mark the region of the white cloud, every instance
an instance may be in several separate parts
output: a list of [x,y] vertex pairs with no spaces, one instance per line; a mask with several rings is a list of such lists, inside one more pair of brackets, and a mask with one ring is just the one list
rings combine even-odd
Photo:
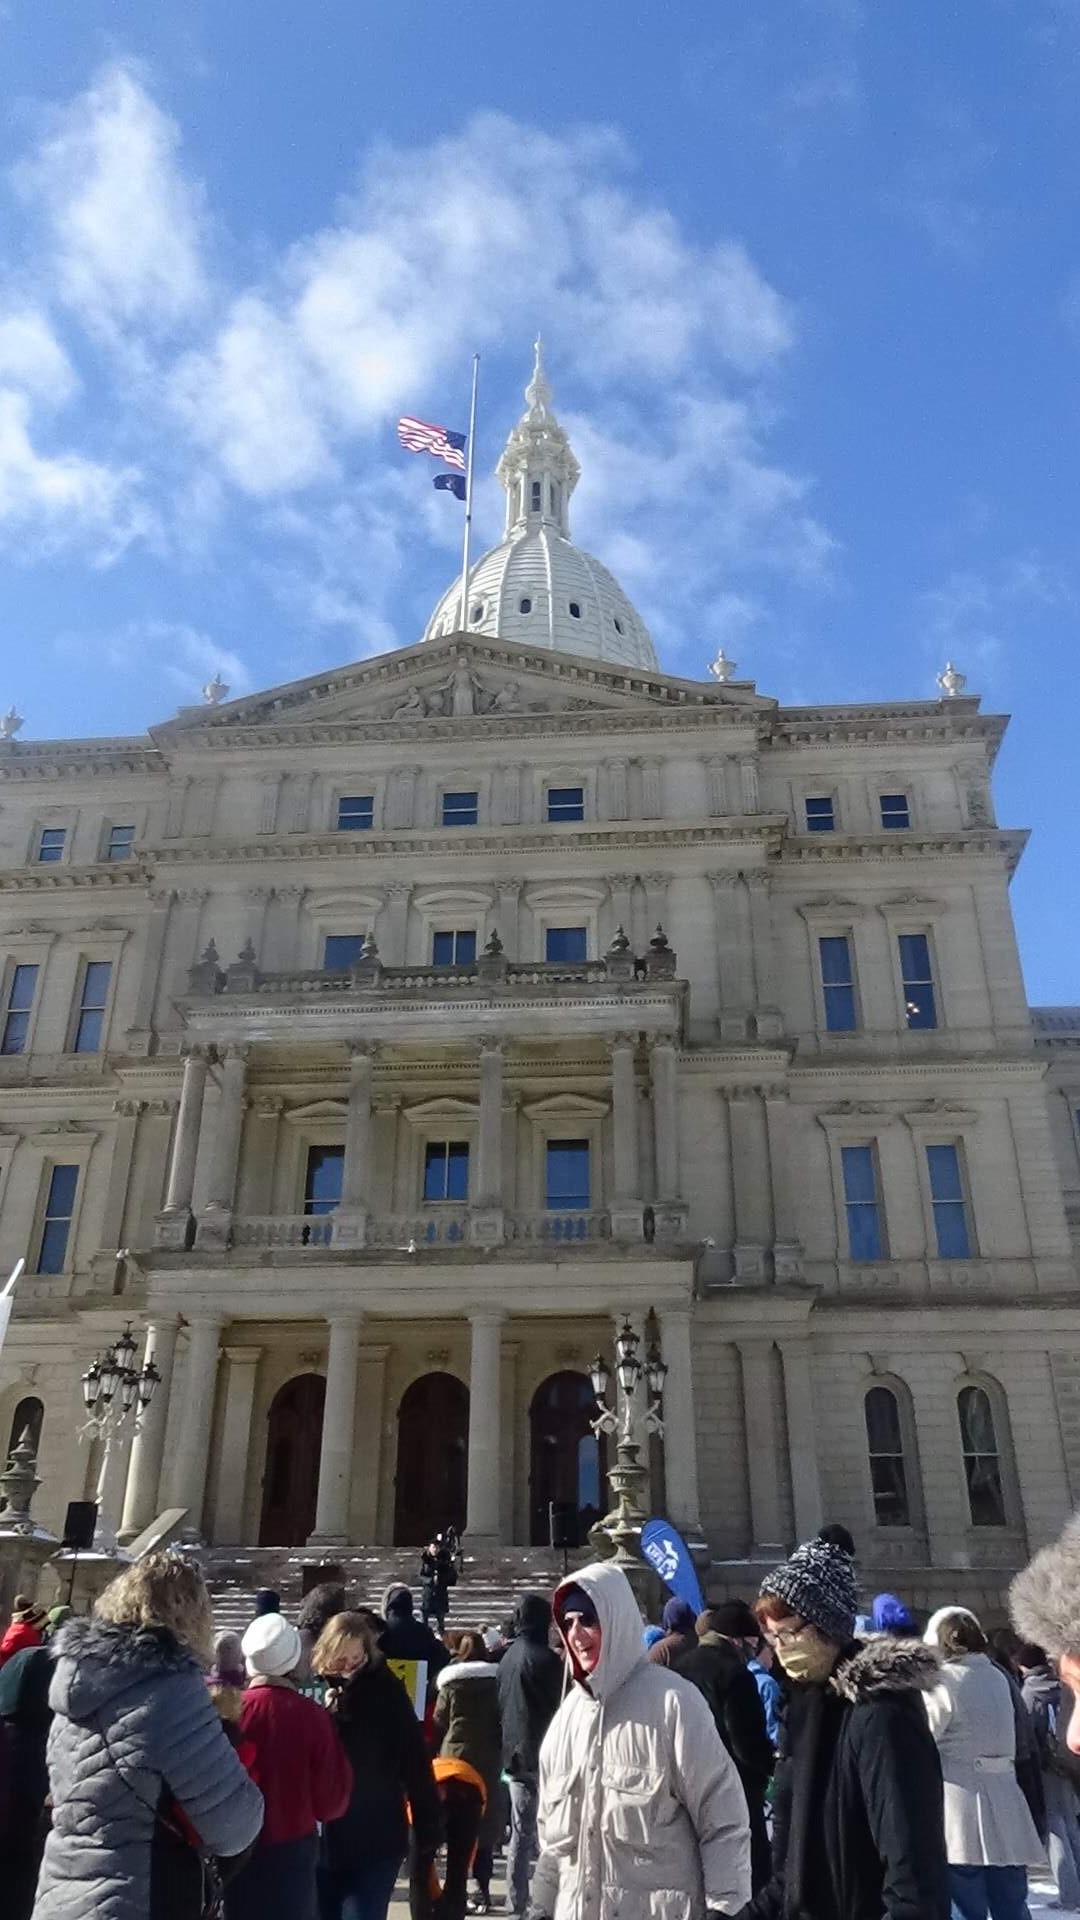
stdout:
[[137,325],[165,331],[197,312],[206,294],[206,281],[201,255],[201,195],[181,171],[178,160],[179,129],[161,109],[131,67],[119,63],[103,71],[92,86],[57,114],[50,134],[15,174],[22,193],[44,215],[58,294],[92,327],[109,330]]
[[265,302],[253,295],[237,300],[211,351],[184,356],[172,378],[172,398],[194,439],[215,450],[230,480],[255,496],[296,490],[333,473],[333,464],[320,421],[312,378],[290,328]]
[[24,394],[0,388],[0,538],[15,542],[21,557],[37,557],[67,546],[85,544],[98,564],[113,562],[137,536],[148,532],[148,520],[136,497],[137,475],[132,469],[113,469],[69,451],[51,455],[40,452],[31,441],[29,403]]
[[956,568],[921,595],[919,604],[924,650],[940,667],[948,657],[971,678],[981,676],[992,680],[1004,669],[1012,649],[1021,644],[1039,615],[1072,600],[1071,588],[1059,571],[1032,552],[1004,556],[984,568]]
[[82,661],[89,658],[117,673],[137,672],[149,686],[159,682],[186,705],[200,702],[204,685],[218,673],[229,687],[232,698],[252,691],[252,676],[246,663],[236,651],[218,643],[209,633],[188,624],[151,619],[131,621],[107,633],[66,632],[57,638],[56,649],[62,659]]
[[44,314],[30,307],[0,313],[0,382],[9,383],[41,401],[59,405],[71,397],[77,386],[76,376],[68,358]]

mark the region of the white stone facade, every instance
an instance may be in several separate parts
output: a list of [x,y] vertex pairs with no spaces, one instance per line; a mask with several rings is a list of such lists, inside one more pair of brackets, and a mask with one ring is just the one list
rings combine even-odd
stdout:
[[[132,1532],[173,1503],[214,1543],[409,1543],[438,1519],[464,1518],[475,1539],[523,1544],[542,1536],[547,1494],[592,1504],[597,1463],[583,1435],[583,1374],[624,1314],[661,1336],[669,1365],[666,1446],[654,1450],[654,1498],[724,1561],[762,1558],[833,1518],[853,1528],[868,1575],[925,1596],[994,1590],[1080,1496],[1080,1293],[1065,1206],[1080,1194],[1067,1036],[1032,1038],[1007,895],[1024,834],[994,825],[989,777],[1004,725],[966,697],[902,706],[784,709],[746,684],[704,685],[497,639],[456,634],[268,693],[183,714],[142,739],[0,744],[0,1268],[29,1255],[0,1375],[0,1440],[27,1399],[42,1401],[40,1518],[55,1527],[96,1471],[77,1441],[80,1371],[130,1316],[166,1378],[132,1454],[113,1463],[109,1506]],[[878,1503],[867,1449],[866,1394],[880,1391],[877,1453]],[[353,936],[348,965],[326,968],[326,939]],[[986,1396],[969,1408],[965,1462],[957,1396],[974,1386]],[[329,1183],[333,1212],[304,1212],[319,1179]],[[445,1168],[449,1199],[424,1199]]]

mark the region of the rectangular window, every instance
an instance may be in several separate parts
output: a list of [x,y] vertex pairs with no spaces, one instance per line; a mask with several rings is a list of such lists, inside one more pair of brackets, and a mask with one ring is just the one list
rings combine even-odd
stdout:
[[327,935],[324,944],[323,966],[328,969],[343,971],[348,969],[359,960],[366,936],[362,933]]
[[850,1032],[857,1028],[857,1019],[851,938],[846,935],[822,936],[819,940],[820,965],[826,1029],[832,1032]]
[[854,1260],[877,1260],[885,1257],[885,1240],[876,1153],[872,1144],[846,1146],[841,1149],[843,1181],[850,1258]]
[[890,793],[880,795],[881,824],[883,829],[910,829],[910,810],[906,793]]
[[972,1238],[959,1148],[954,1144],[927,1145],[926,1153],[938,1258],[944,1259],[965,1259],[973,1256]]
[[835,810],[833,796],[815,796],[805,798],[806,829],[810,832],[831,832],[835,830]]
[[73,1040],[72,1051],[76,1053],[95,1053],[100,1051],[104,1017],[108,996],[111,973],[111,962],[94,961],[86,964],[83,975],[81,996]]
[[442,930],[433,933],[432,948],[433,965],[470,965],[475,962],[477,937],[474,930]]
[[546,1209],[553,1211],[587,1211],[590,1205],[590,1143],[583,1139],[551,1140],[546,1143]]
[[464,1201],[468,1198],[469,1147],[467,1141],[427,1142],[425,1151],[423,1198],[425,1202]]
[[0,1055],[17,1055],[25,1050],[33,1001],[37,983],[38,969],[37,964],[17,964],[13,969],[0,1039]]
[[374,800],[372,795],[341,796],[338,801],[337,814],[337,826],[339,830],[370,830],[373,826],[373,816]]
[[455,791],[444,793],[442,797],[442,824],[447,827],[464,826],[474,826],[478,824],[478,792]]
[[303,1212],[310,1216],[321,1216],[331,1213],[341,1201],[344,1161],[344,1145],[327,1146],[313,1146],[308,1149]]
[[583,821],[585,816],[584,803],[584,789],[579,786],[573,787],[548,788],[547,793],[547,818],[549,822],[566,821]]
[[110,829],[105,858],[110,862],[125,860],[132,857],[134,849],[135,829],[134,825],[112,825]]
[[545,933],[545,961],[575,964],[584,962],[587,958],[587,928],[576,927],[548,927]]
[[62,861],[66,837],[66,828],[43,828],[39,838],[37,857],[38,863],[52,863]]
[[77,1165],[54,1165],[50,1175],[36,1269],[40,1274],[58,1274],[64,1271],[80,1170]]
[[898,943],[906,1021],[908,1029],[935,1029],[938,1023],[928,935],[920,934],[899,934]]

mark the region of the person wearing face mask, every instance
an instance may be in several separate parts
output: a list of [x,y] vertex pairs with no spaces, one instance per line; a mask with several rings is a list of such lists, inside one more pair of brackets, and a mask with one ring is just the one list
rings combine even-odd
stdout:
[[704,1699],[690,1682],[647,1659],[642,1642],[642,1621],[632,1589],[622,1570],[609,1561],[586,1567],[557,1588],[552,1613],[567,1653],[568,1691],[544,1738],[539,1757],[538,1862],[532,1879],[529,1915],[537,1920],[706,1920],[706,1914],[736,1914],[751,1891],[749,1829],[745,1798],[734,1763],[723,1745]]
[[932,1650],[916,1642],[877,1638],[863,1644],[853,1639],[857,1583],[851,1557],[836,1544],[818,1539],[804,1544],[763,1582],[755,1612],[791,1686],[775,1787],[772,1876],[743,1911],[742,1920],[787,1920],[810,1914],[814,1920],[949,1920],[950,1905],[945,1843],[941,1768],[922,1699],[939,1678],[939,1660]]

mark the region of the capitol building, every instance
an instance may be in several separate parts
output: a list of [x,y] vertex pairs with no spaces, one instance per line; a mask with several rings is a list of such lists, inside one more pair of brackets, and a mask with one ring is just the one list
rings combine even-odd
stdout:
[[569,1501],[586,1524],[608,1505],[588,1367],[626,1318],[666,1359],[665,1436],[651,1445],[651,1505],[699,1542],[712,1590],[750,1591],[751,1570],[831,1519],[852,1528],[866,1585],[893,1585],[923,1604],[967,1596],[992,1604],[1007,1577],[1080,1501],[1080,1010],[1028,1008],[1008,896],[1026,833],[996,821],[991,776],[1005,726],[947,673],[938,700],[786,708],[729,667],[699,682],[661,671],[646,626],[609,571],[571,540],[577,464],[539,363],[497,469],[506,497],[505,535],[438,604],[418,644],[237,700],[217,696],[135,737],[0,742],[0,1269],[28,1258],[0,1368],[0,1443],[32,1429],[42,1483],[36,1517],[58,1532],[69,1500],[94,1496],[98,1451],[80,1440],[82,1372],[129,1322],[163,1377],[139,1432],[113,1449],[104,1519],[126,1540],[180,1508],[187,1536],[223,1550],[410,1548],[454,1520],[479,1554],[547,1543],[549,1501]]

